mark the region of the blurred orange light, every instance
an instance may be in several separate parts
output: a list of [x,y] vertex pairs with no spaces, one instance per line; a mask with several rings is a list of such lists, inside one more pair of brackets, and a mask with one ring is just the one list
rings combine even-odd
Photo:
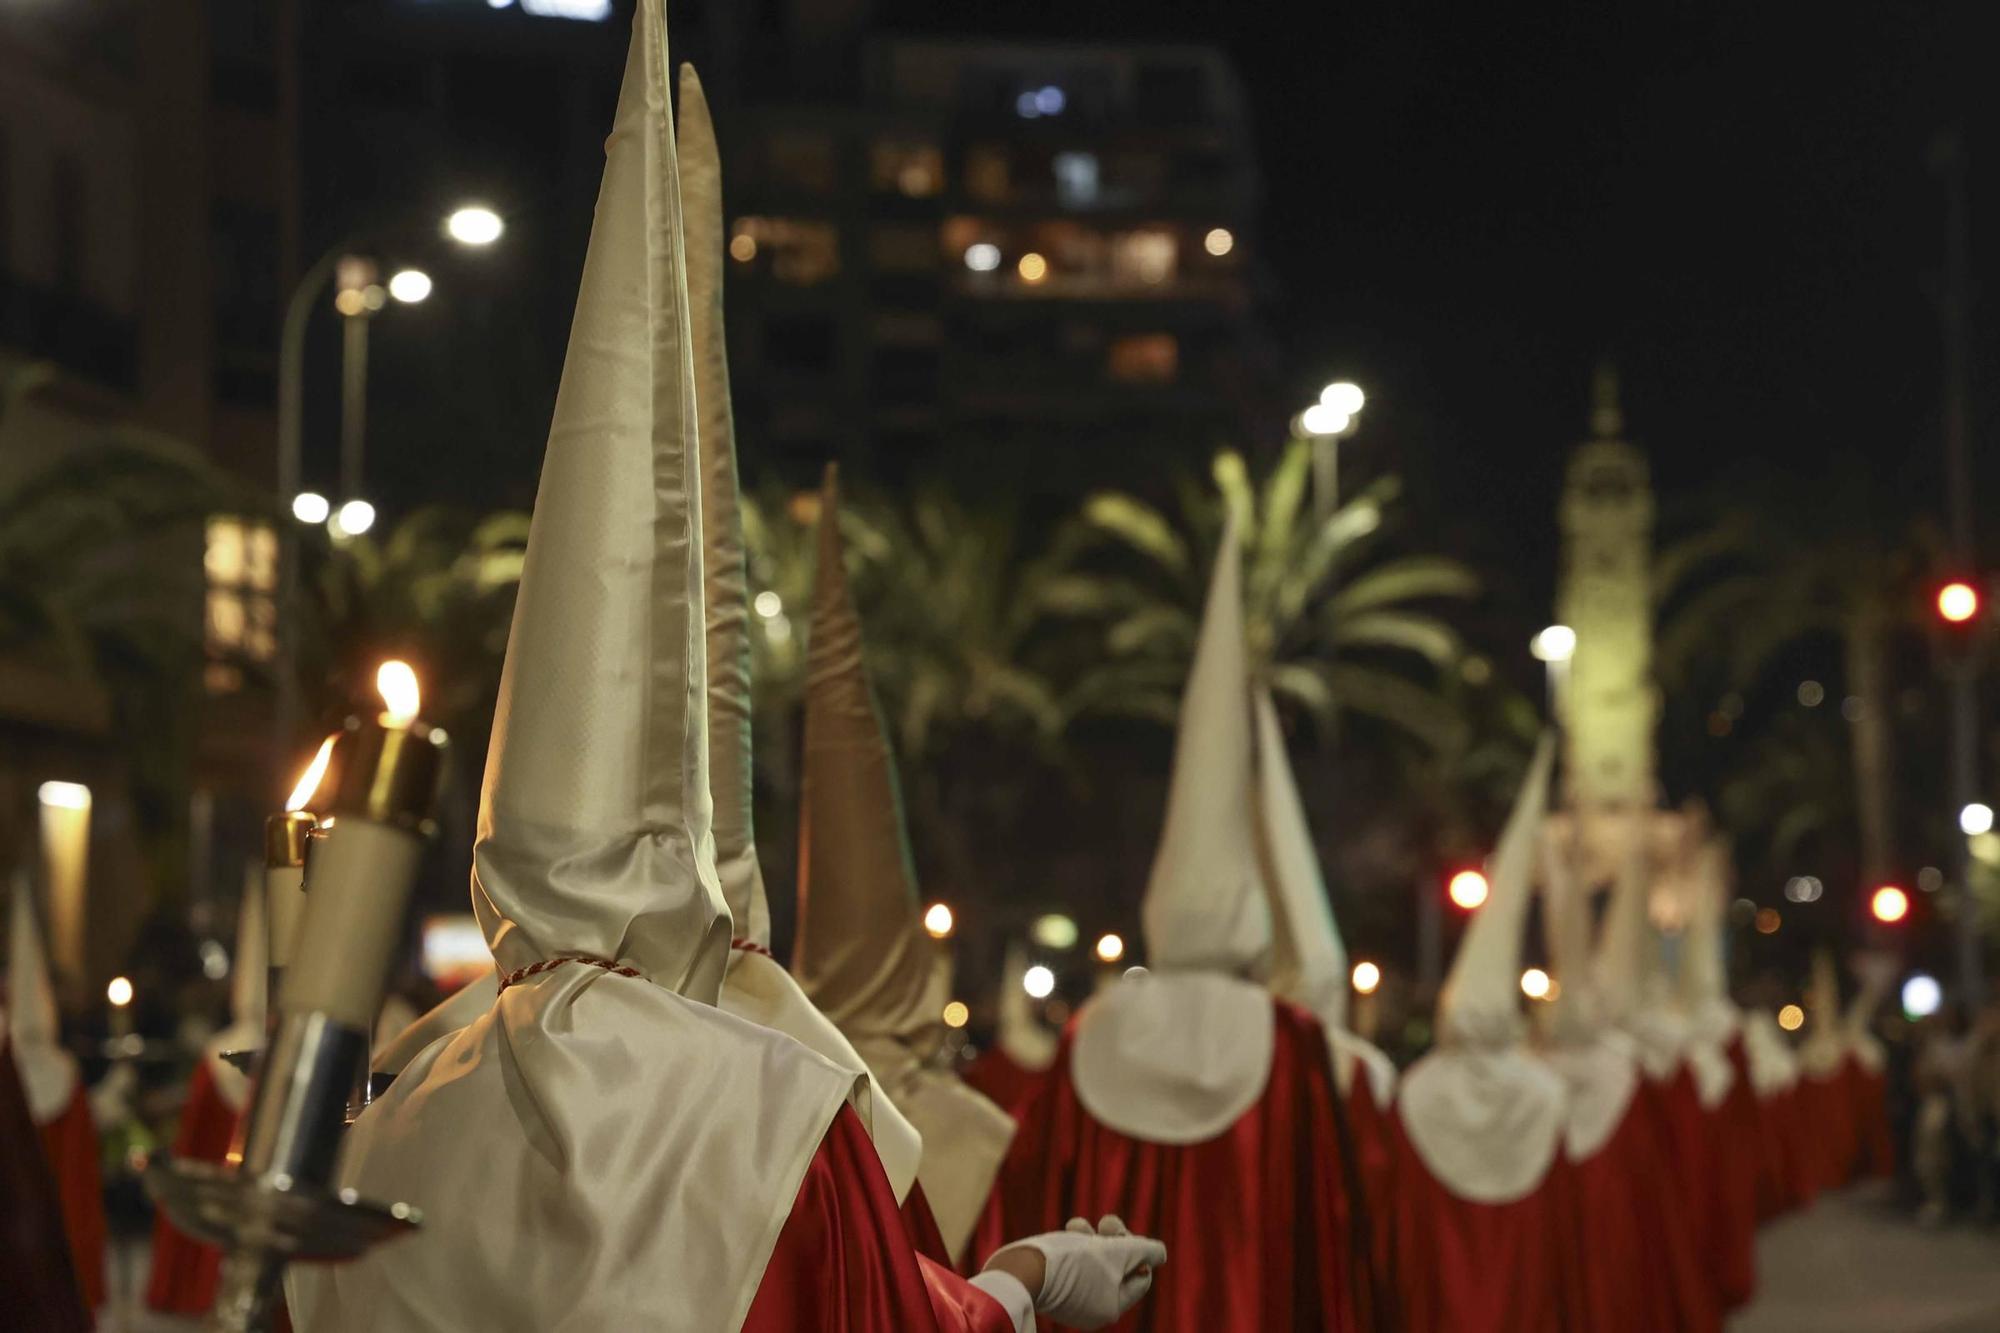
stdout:
[[1871,912],[1878,921],[1885,923],[1899,922],[1907,916],[1909,909],[1908,894],[1898,886],[1886,885],[1877,889],[1871,897]]
[[1486,876],[1478,870],[1467,869],[1455,873],[1449,882],[1448,893],[1452,902],[1464,911],[1471,912],[1483,905],[1489,895],[1489,886]]
[[1017,272],[1023,281],[1031,284],[1040,282],[1047,276],[1049,267],[1046,259],[1038,253],[1031,252],[1021,256],[1017,263]]
[[955,916],[950,907],[941,901],[930,905],[924,914],[923,923],[926,932],[934,938],[942,939],[950,936],[955,928]]
[[1758,932],[1766,935],[1775,934],[1780,928],[1782,919],[1779,912],[1773,908],[1766,907],[1759,910],[1755,918],[1755,927]]
[[1980,608],[1980,598],[1976,589],[1968,583],[1961,581],[1954,581],[1943,586],[1937,593],[1936,604],[1939,615],[1948,623],[1963,624],[1978,615]]
[[1351,977],[1352,986],[1357,993],[1364,995],[1373,994],[1379,987],[1381,979],[1380,967],[1372,961],[1362,960],[1353,967]]
[[1784,1031],[1797,1031],[1803,1026],[1805,1017],[1803,1009],[1798,1004],[1786,1004],[1778,1011],[1777,1022]]

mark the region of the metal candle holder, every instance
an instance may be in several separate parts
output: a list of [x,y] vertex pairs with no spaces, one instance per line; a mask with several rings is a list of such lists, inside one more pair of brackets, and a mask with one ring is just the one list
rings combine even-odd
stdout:
[[[274,1033],[255,1081],[250,1110],[230,1165],[173,1160],[147,1171],[148,1190],[178,1228],[225,1251],[210,1328],[235,1333],[267,1329],[287,1261],[339,1262],[415,1229],[421,1217],[409,1204],[373,1202],[333,1184],[351,1091],[367,1064],[370,1026],[382,994],[432,814],[446,750],[445,735],[417,720],[404,724],[387,717],[350,723],[340,741],[340,777],[326,819],[314,831],[310,886],[297,936],[306,943],[283,971]],[[303,831],[289,818],[282,850],[303,852]]]

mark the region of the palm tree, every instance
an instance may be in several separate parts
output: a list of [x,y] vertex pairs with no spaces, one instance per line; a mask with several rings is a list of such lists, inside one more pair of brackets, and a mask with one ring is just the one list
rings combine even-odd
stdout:
[[1238,453],[1223,450],[1213,461],[1213,491],[1179,480],[1178,522],[1147,502],[1120,492],[1099,493],[1084,504],[1085,557],[1051,593],[1052,606],[1102,621],[1105,662],[1079,685],[1073,707],[1172,720],[1196,636],[1206,578],[1226,511],[1235,515],[1244,553],[1245,613],[1252,669],[1283,699],[1330,733],[1343,711],[1374,719],[1438,754],[1464,746],[1464,720],[1440,698],[1439,684],[1464,651],[1457,630],[1427,607],[1436,601],[1468,599],[1479,591],[1475,575],[1451,558],[1426,554],[1379,555],[1375,548],[1395,514],[1401,486],[1395,477],[1380,478],[1321,522],[1303,510],[1311,454],[1305,442],[1292,443],[1259,489]]

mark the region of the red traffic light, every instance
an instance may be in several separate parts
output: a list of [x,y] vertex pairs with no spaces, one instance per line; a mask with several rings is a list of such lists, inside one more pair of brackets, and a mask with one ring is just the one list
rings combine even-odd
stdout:
[[1453,874],[1448,884],[1448,894],[1454,905],[1467,912],[1476,911],[1486,900],[1490,891],[1487,878],[1480,870],[1466,869]]
[[1904,920],[1908,914],[1910,905],[1907,893],[1898,886],[1886,885],[1875,890],[1870,901],[1871,914],[1883,924],[1893,924]]
[[1965,624],[1979,615],[1981,608],[1981,599],[1978,590],[1970,583],[1960,580],[1944,584],[1937,592],[1935,602],[1938,615],[1948,623],[1956,625]]

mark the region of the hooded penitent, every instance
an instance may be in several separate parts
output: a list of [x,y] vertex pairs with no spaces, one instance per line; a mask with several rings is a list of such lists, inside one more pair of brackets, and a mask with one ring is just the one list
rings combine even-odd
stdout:
[[1551,840],[1545,842],[1542,859],[1545,939],[1560,991],[1550,1003],[1548,1061],[1564,1078],[1569,1100],[1565,1125],[1565,1148],[1572,1162],[1585,1162],[1600,1150],[1622,1123],[1638,1086],[1638,1069],[1628,1044],[1615,1039],[1607,1028],[1592,971],[1588,896],[1565,849]]
[[37,1125],[47,1125],[63,1113],[75,1097],[79,1075],[77,1061],[62,1047],[57,1005],[30,888],[26,878],[18,875],[13,883],[7,997],[8,1047],[19,1073],[30,1113]]
[[1687,1023],[1676,1009],[1647,908],[1654,870],[1643,824],[1635,824],[1631,846],[1615,877],[1596,958],[1595,978],[1611,1022],[1633,1042],[1643,1072],[1656,1082],[1673,1078],[1686,1056]]
[[1684,925],[1680,946],[1679,999],[1686,1032],[1684,1051],[1705,1109],[1714,1109],[1727,1097],[1737,1078],[1727,1048],[1740,1029],[1740,1015],[1728,995],[1724,955],[1723,914],[1729,883],[1729,848],[1721,838],[1707,837],[1693,849],[1687,873],[1682,878]]
[[1347,953],[1331,912],[1308,822],[1286,752],[1282,727],[1268,689],[1259,686],[1254,695],[1257,759],[1256,807],[1264,880],[1269,896],[1273,940],[1270,986],[1274,993],[1313,1012],[1325,1027],[1333,1051],[1335,1072],[1343,1095],[1349,1092],[1357,1068],[1364,1069],[1376,1106],[1387,1107],[1393,1095],[1396,1070],[1385,1054],[1346,1028],[1350,981]]
[[1807,1034],[1798,1051],[1801,1073],[1816,1079],[1830,1078],[1837,1073],[1847,1051],[1847,1041],[1836,965],[1830,952],[1821,948],[1812,957],[1806,996]]
[[687,242],[687,269],[697,386],[707,652],[710,670],[707,698],[716,853],[721,886],[737,931],[719,1002],[724,1010],[789,1035],[837,1064],[870,1078],[869,1094],[861,1112],[899,1203],[916,1180],[923,1142],[838,1028],[816,1009],[790,974],[769,955],[769,906],[754,837],[749,618],[751,612],[723,322],[724,219],[719,152],[709,108],[694,69],[682,68],[678,148]]
[[1540,1184],[1553,1161],[1565,1120],[1565,1093],[1556,1075],[1524,1049],[1519,983],[1521,943],[1540,846],[1553,754],[1552,739],[1543,737],[1490,864],[1488,898],[1469,923],[1439,998],[1438,1046],[1405,1074],[1398,1096],[1399,1112],[1412,1147],[1433,1177],[1458,1198],[1477,1203],[1504,1204],[1526,1196]]
[[659,0],[640,0],[550,436],[501,683],[475,845],[473,902],[502,976],[497,1002],[449,1041],[429,1045],[356,1123],[345,1146],[345,1183],[372,1197],[405,1199],[425,1209],[423,1230],[347,1266],[292,1269],[292,1310],[302,1329],[623,1326],[729,1330],[743,1323],[811,1160],[857,1080],[800,1045],[714,1009],[732,931],[713,862],[705,708],[706,683],[694,376],[664,24]]
[[1238,530],[1233,514],[1227,519],[1209,585],[1203,621],[1181,707],[1162,832],[1141,909],[1150,972],[1115,983],[1083,1008],[1072,1047],[1071,1073],[1078,1099],[1095,1120],[1151,1144],[1188,1144],[1212,1139],[1255,1103],[1266,1085],[1275,1041],[1270,993],[1249,978],[1265,969],[1271,949],[1270,915],[1260,862],[1254,794],[1255,774]]
[[942,1044],[949,975],[945,957],[923,929],[915,876],[906,844],[895,767],[863,662],[861,628],[847,584],[839,525],[839,495],[835,470],[829,466],[820,499],[818,554],[808,642],[797,942],[794,968],[807,996],[843,1033],[923,1139],[919,1179],[945,1242],[955,1255],[969,1237],[1014,1130],[1007,1115],[953,1073],[929,1065]]

